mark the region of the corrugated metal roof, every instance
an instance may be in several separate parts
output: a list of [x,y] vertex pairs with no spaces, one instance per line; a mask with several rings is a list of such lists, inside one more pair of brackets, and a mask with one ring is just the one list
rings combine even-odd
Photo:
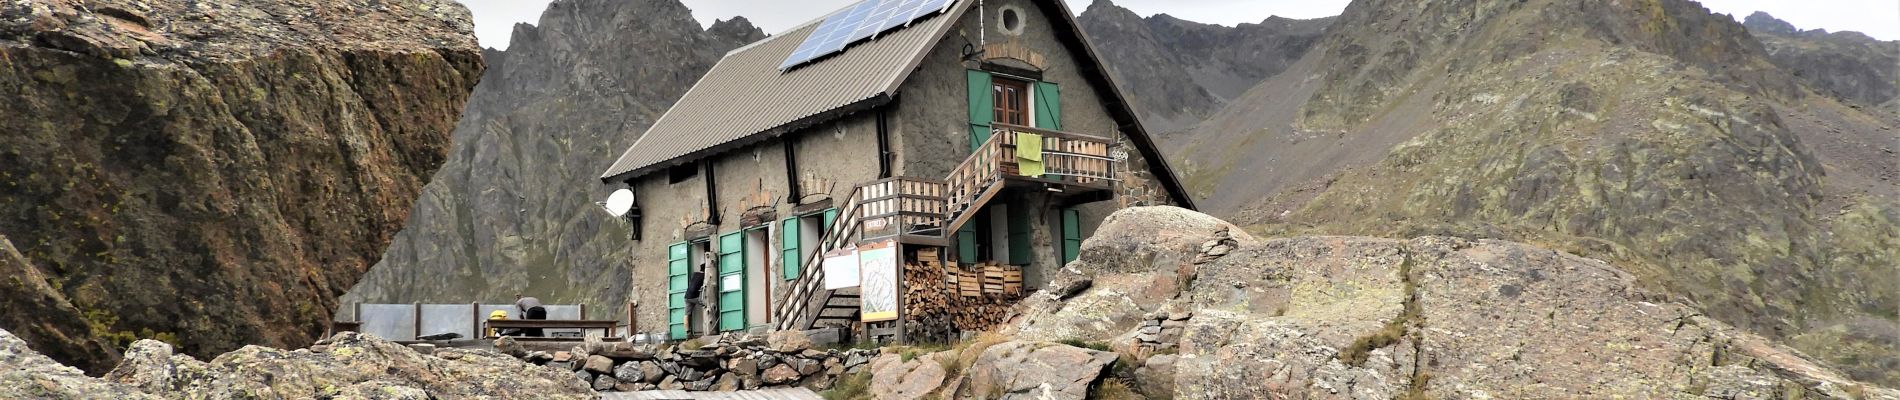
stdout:
[[642,175],[667,165],[661,164],[688,156],[702,155],[751,142],[747,139],[765,139],[799,127],[799,123],[815,123],[851,108],[873,106],[886,102],[908,74],[971,2],[964,0],[949,11],[917,20],[909,27],[896,30],[816,62],[783,72],[777,68],[820,25],[813,22],[732,52],[720,61],[600,177],[609,181],[626,174]]
[[794,387],[743,391],[721,392],[692,392],[676,390],[662,390],[631,392],[612,392],[602,393],[602,400],[665,400],[686,399],[709,400],[822,400],[822,397],[807,389]]

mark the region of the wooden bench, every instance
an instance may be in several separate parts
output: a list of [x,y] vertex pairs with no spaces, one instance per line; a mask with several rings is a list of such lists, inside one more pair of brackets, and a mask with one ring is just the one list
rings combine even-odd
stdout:
[[[483,333],[492,332],[498,332],[504,329],[529,329],[533,328],[548,329],[580,329],[585,337],[585,330],[600,329],[604,340],[619,340],[612,337],[612,331],[617,325],[619,321],[611,320],[527,320],[512,319],[508,320],[485,320]],[[579,341],[583,338],[531,337],[513,336],[518,340],[543,341]],[[487,335],[487,339],[499,339],[497,335]]]

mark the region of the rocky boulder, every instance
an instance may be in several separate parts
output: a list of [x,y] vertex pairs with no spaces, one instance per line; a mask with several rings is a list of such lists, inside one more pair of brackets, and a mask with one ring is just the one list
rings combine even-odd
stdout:
[[879,389],[875,395],[878,400],[917,400],[937,391],[943,386],[949,373],[943,366],[943,359],[955,360],[958,356],[953,352],[939,352],[916,357],[905,362],[899,354],[885,354],[874,359],[870,363],[873,376],[872,386]]
[[[1130,260],[1083,259],[1070,268],[1097,272],[1094,286],[1064,301],[1042,299],[1010,328],[1021,339],[1101,340],[1135,358],[1133,380],[1150,397],[1197,398],[1305,397],[1328,398],[1391,398],[1414,394],[1437,398],[1661,398],[1687,393],[1734,398],[1779,398],[1788,397],[1900,399],[1900,392],[1855,381],[1805,356],[1702,315],[1693,308],[1639,287],[1631,275],[1603,262],[1510,242],[1432,237],[1404,240],[1349,237],[1300,237],[1253,242],[1239,239],[1225,255],[1198,264],[1198,276],[1172,296],[1148,296],[1154,276],[1172,276],[1183,261],[1204,255],[1201,247],[1170,246],[1177,253]],[[1028,356],[1034,345],[997,345],[984,353],[984,359]],[[1119,251],[1131,245],[1108,240],[1086,241],[1083,254]],[[981,360],[971,371],[971,385],[982,385],[986,373]],[[1129,318],[1123,308],[1154,310]],[[1209,237],[1223,226],[1202,224]],[[1053,377],[1036,377],[1013,382],[1044,382]],[[1082,354],[1066,354],[1066,359],[1085,360]],[[1122,213],[1148,213],[1152,210],[1132,209]]]
[[346,332],[331,339],[322,352],[308,349],[286,350],[249,346],[205,362],[175,352],[170,344],[149,340],[137,341],[124,356],[124,361],[103,378],[89,378],[74,368],[63,366],[27,348],[25,343],[6,331],[0,331],[0,398],[116,398],[123,399],[198,398],[348,398],[415,399],[489,397],[506,398],[589,399],[597,396],[570,375],[528,364],[495,352],[445,349],[428,354],[372,336]]
[[63,365],[32,350],[24,340],[4,330],[0,330],[0,398],[13,399],[36,399],[45,398],[72,399],[93,397],[136,400],[141,399],[159,399],[133,387],[88,377],[79,369]]
[[1081,400],[1086,398],[1092,389],[1106,374],[1110,365],[1118,359],[1117,353],[1087,349],[1045,342],[1010,341],[988,346],[969,368],[964,393],[973,393],[981,398],[1018,399]]
[[[1025,322],[1004,330],[1020,339],[1050,341],[1084,337],[1109,337],[1132,329],[1148,314],[1158,311],[1182,294],[1183,288],[1203,278],[1200,265],[1223,256],[1239,246],[1255,246],[1259,241],[1236,226],[1207,215],[1176,207],[1131,207],[1109,216],[1097,230],[1097,234],[1085,240],[1078,260],[1050,274],[1050,288],[1024,300],[1021,307],[1028,311]],[[1068,298],[1085,290],[1094,295],[1077,298]],[[1244,282],[1248,277],[1224,277],[1215,279],[1238,278],[1227,282]],[[1061,321],[1042,321],[1041,318],[1057,318]]]
[[109,373],[106,379],[164,396],[227,398],[250,396],[276,397],[339,396],[354,390],[366,393],[417,393],[419,398],[451,398],[477,396],[593,399],[594,393],[568,375],[533,366],[493,351],[443,350],[436,354],[458,353],[454,360],[419,353],[399,344],[372,336],[346,332],[333,338],[326,353],[301,349],[292,351],[250,346],[206,362],[171,354],[169,346],[155,341],[139,341],[128,361]]
[[783,331],[776,331],[769,334],[768,338],[769,348],[782,353],[798,353],[813,347],[813,343],[810,337],[804,331],[794,330],[787,330]]
[[[166,338],[192,354],[205,358],[249,344],[306,347],[329,320],[339,296],[373,264],[408,217],[425,184],[445,158],[452,129],[484,68],[468,10],[452,0],[331,1],[325,0],[27,0],[0,4],[0,116],[0,227],[38,274],[8,275],[57,282],[57,296],[41,293],[39,284],[0,284],[0,323],[58,359],[98,373],[113,367],[117,350],[139,338]],[[86,323],[42,323],[38,319],[73,321],[76,314]]]

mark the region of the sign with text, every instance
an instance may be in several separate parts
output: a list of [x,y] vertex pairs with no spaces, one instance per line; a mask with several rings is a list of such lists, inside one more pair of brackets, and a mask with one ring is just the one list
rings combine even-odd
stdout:
[[825,253],[822,267],[825,273],[824,284],[826,290],[835,290],[859,286],[859,258],[856,248],[846,248]]
[[899,294],[897,246],[892,239],[858,246],[860,278],[861,321],[872,322],[895,320],[898,316]]

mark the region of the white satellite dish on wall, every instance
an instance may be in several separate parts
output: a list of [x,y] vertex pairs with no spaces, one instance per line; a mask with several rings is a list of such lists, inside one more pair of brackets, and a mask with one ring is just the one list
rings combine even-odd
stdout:
[[605,202],[598,203],[611,214],[616,217],[623,217],[634,207],[635,201],[635,195],[631,190],[622,188],[612,193]]

